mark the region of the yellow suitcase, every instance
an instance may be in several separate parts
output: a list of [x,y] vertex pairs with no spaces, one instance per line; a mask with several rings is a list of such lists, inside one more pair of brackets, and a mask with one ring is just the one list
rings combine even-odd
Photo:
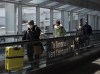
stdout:
[[16,70],[21,70],[23,68],[24,56],[24,49],[21,47],[15,47],[9,46],[11,47],[6,47],[5,54],[6,57],[5,62],[5,68],[7,71]]

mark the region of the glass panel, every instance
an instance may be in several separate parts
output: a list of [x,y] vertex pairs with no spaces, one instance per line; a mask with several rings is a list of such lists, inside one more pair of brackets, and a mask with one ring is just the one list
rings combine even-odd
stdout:
[[57,24],[56,23],[57,20],[61,21],[61,11],[55,10],[54,9],[53,21],[54,19],[53,24]]
[[21,0],[1,0],[4,1],[10,2],[14,2],[23,1]]
[[65,5],[64,5],[58,8],[65,8],[69,6],[71,6],[67,4]]
[[85,10],[87,8],[82,8],[82,9],[75,11],[78,12]]
[[23,6],[22,9],[22,31],[26,30],[27,28],[27,22],[30,20],[34,20],[34,21],[36,25],[36,7]]
[[69,10],[75,7],[73,6],[71,6],[71,5],[62,9],[67,10]]
[[41,8],[40,9],[40,27],[42,32],[45,33],[49,32],[50,22],[50,10],[49,9]]
[[76,9],[78,7],[74,7],[74,6],[68,9],[68,11],[70,11]]
[[5,35],[5,16],[6,18],[5,13],[5,8],[0,8],[0,35]]
[[39,4],[48,0],[32,0],[27,3],[30,3]]
[[83,13],[88,14],[86,13],[91,12],[91,10],[87,9],[83,11],[80,12]]
[[76,32],[78,25],[78,13],[73,13],[73,26],[74,26],[73,28]]
[[53,6],[60,3],[57,2],[53,2],[49,4],[46,5],[49,6]]

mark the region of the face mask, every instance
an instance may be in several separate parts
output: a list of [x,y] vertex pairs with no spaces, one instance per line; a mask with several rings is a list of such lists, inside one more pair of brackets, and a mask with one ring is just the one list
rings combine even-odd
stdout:
[[30,28],[34,27],[31,25],[26,26],[29,28]]

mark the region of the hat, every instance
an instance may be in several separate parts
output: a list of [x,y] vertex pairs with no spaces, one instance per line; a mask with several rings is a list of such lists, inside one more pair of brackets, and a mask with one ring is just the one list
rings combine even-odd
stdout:
[[34,21],[32,20],[31,19],[28,23],[28,25],[34,25]]

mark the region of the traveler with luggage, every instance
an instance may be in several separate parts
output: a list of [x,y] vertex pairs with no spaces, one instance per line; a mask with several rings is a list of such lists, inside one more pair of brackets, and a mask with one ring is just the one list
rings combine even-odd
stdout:
[[[37,42],[39,43],[28,43],[27,46],[27,54],[29,61],[31,65],[31,67],[32,69],[37,68],[39,68],[39,62],[40,56],[43,51],[43,47],[41,42]],[[24,36],[23,34],[22,40],[34,41],[33,42],[36,40],[41,40],[39,39],[41,31],[39,27],[36,26],[38,25],[34,25],[34,21],[32,20],[31,19],[28,23],[28,28],[26,32],[25,30]],[[34,59],[33,57],[34,55]],[[35,61],[35,62],[34,63],[34,61]]]

